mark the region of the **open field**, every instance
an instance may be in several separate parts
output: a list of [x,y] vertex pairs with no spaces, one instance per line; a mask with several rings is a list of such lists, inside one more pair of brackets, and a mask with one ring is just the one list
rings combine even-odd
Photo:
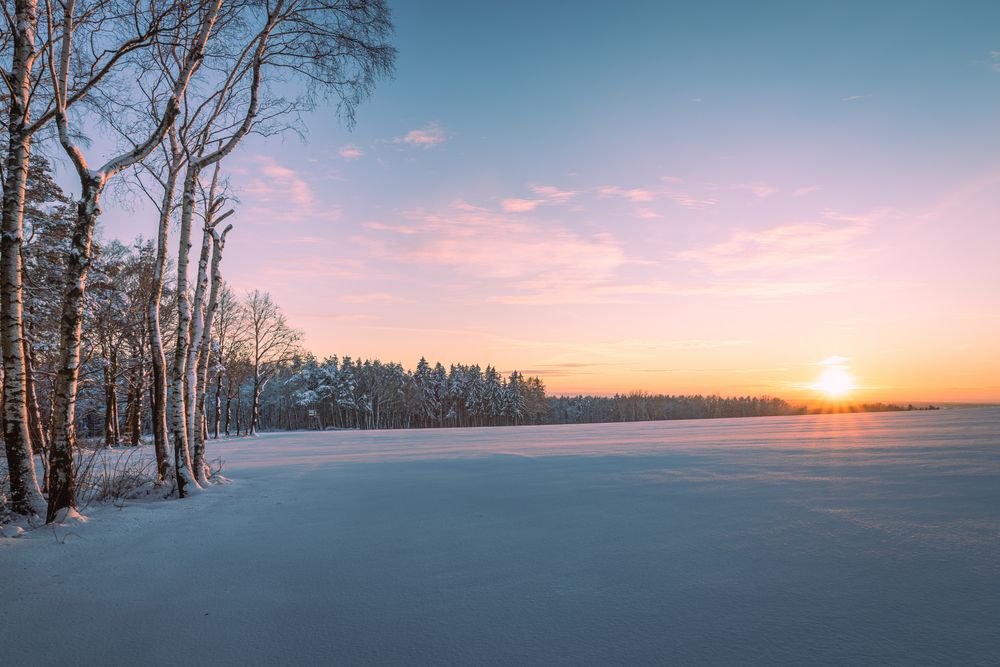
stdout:
[[276,433],[211,445],[233,483],[187,500],[98,508],[83,526],[35,530],[19,540],[0,540],[0,618],[3,664],[498,664],[1000,664],[1000,407],[926,412],[569,426],[405,431]]

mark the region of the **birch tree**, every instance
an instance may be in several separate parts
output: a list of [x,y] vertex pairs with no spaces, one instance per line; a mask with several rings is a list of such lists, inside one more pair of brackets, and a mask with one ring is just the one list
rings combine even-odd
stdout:
[[[194,300],[195,319],[192,324],[187,363],[186,391],[185,398],[188,410],[188,420],[187,429],[193,440],[193,469],[199,484],[207,483],[205,468],[205,434],[204,411],[211,338],[211,329],[218,303],[219,291],[221,284],[221,261],[226,237],[233,225],[229,225],[220,233],[217,229],[221,222],[233,213],[233,209],[219,214],[226,201],[219,191],[219,179],[221,162],[215,162],[215,169],[205,204],[202,252],[199,260],[198,279]],[[211,251],[211,270],[208,264]]]
[[[337,97],[341,111],[350,120],[356,105],[370,93],[377,79],[390,71],[396,51],[384,41],[391,29],[388,9],[382,0],[271,0],[247,6],[245,22],[249,38],[234,50],[226,66],[217,67],[218,77],[204,89],[208,91],[201,102],[187,101],[195,117],[201,119],[192,134],[181,138],[188,155],[181,197],[181,219],[178,246],[177,277],[178,302],[176,340],[171,391],[174,450],[190,452],[197,398],[197,369],[190,367],[196,357],[189,348],[198,343],[203,322],[199,311],[187,297],[192,224],[201,172],[231,154],[250,131],[275,132],[284,127],[280,119],[309,107],[317,94]],[[277,82],[301,85],[302,95],[289,101],[266,85],[265,72]],[[178,468],[176,475],[179,496],[185,496],[188,487],[198,487],[189,478],[187,469]]]
[[[23,243],[23,218],[27,175],[33,137],[55,119],[59,109],[65,111],[83,100],[109,75],[119,70],[128,55],[147,46],[162,30],[165,13],[158,11],[139,12],[139,5],[115,0],[81,0],[78,23],[62,24],[46,2],[41,18],[38,0],[14,0],[12,13],[4,6],[5,35],[10,37],[5,52],[10,54],[10,69],[0,67],[0,78],[7,93],[5,170],[3,176],[3,200],[0,245],[0,343],[3,349],[4,440],[9,467],[14,511],[25,514],[39,514],[45,505],[35,477],[28,418],[22,296],[21,247]],[[67,73],[58,103],[46,75],[53,69],[55,32],[74,32],[94,48],[79,50],[71,76]]]
[[173,469],[169,457],[169,429],[167,417],[167,369],[161,322],[161,307],[167,270],[168,258],[169,230],[175,208],[176,183],[184,165],[184,153],[180,145],[176,124],[169,128],[167,138],[161,142],[162,159],[154,164],[148,159],[138,165],[142,173],[150,176],[159,187],[160,193],[158,197],[144,185],[141,176],[137,179],[137,185],[152,201],[158,213],[156,247],[146,308],[146,323],[150,350],[151,372],[151,419],[157,470],[157,481],[162,484],[171,478]]
[[202,61],[205,48],[219,14],[223,0],[206,0],[191,7],[180,5],[180,17],[189,21],[186,26],[182,23],[176,35],[177,71],[163,74],[167,94],[157,126],[149,134],[128,150],[115,156],[96,169],[91,168],[71,129],[66,106],[74,50],[73,43],[76,9],[75,0],[67,0],[64,6],[57,66],[51,67],[56,111],[56,124],[60,143],[77,173],[81,186],[71,252],[67,262],[66,281],[60,327],[60,359],[54,391],[53,430],[50,458],[50,475],[47,522],[55,521],[63,512],[75,510],[76,494],[72,457],[75,441],[74,418],[80,355],[80,341],[83,301],[91,255],[93,232],[100,213],[100,200],[109,180],[122,171],[147,157],[163,139],[179,112],[181,100],[192,76]]

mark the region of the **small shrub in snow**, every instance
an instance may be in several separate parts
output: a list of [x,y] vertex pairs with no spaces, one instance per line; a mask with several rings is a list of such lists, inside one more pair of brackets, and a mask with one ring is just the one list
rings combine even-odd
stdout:
[[78,489],[78,506],[85,509],[93,502],[110,502],[121,508],[126,500],[147,496],[157,490],[155,461],[142,448],[130,447],[126,448],[103,448],[90,451],[82,450],[77,452],[76,461]]

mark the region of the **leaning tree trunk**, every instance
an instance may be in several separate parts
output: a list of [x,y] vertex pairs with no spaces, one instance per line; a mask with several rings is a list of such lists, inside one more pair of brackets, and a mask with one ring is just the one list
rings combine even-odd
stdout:
[[178,494],[182,498],[198,486],[191,463],[187,425],[185,386],[189,332],[192,315],[188,292],[188,273],[191,229],[198,175],[197,165],[188,164],[183,187],[181,223],[177,269],[177,301],[178,315],[175,334],[176,343],[171,385],[172,415],[172,426]]
[[24,352],[25,360],[25,382],[27,399],[28,423],[34,450],[38,454],[42,464],[42,476],[41,488],[43,492],[47,490],[48,464],[48,448],[47,433],[42,421],[41,410],[38,402],[36,386],[34,380],[32,356],[29,343],[28,345],[27,338]]
[[197,279],[194,295],[186,364],[185,389],[185,401],[188,434],[192,459],[192,467],[196,480],[201,484],[207,484],[207,478],[204,471],[204,440],[202,436],[202,421],[199,410],[204,408],[203,401],[199,401],[200,377],[199,361],[204,332],[208,318],[205,307],[205,294],[208,288],[208,267],[211,236],[210,221],[206,221],[198,266]]
[[75,410],[81,348],[81,333],[87,277],[91,262],[93,232],[100,213],[99,201],[105,182],[103,176],[92,176],[84,180],[81,198],[78,203],[71,250],[67,259],[66,287],[60,321],[60,359],[54,387],[53,412],[53,436],[50,449],[49,492],[46,522],[52,523],[61,511],[76,508],[76,486],[73,465],[73,451],[75,447]]
[[[171,476],[171,466],[168,452],[167,385],[166,361],[160,324],[160,306],[162,298],[165,277],[169,230],[178,170],[178,161],[175,157],[170,166],[165,183],[160,212],[157,245],[151,288],[147,305],[147,321],[151,354],[152,379],[151,396],[152,427],[157,465],[158,482],[164,482]],[[170,138],[175,141],[173,133]]]
[[195,471],[207,469],[204,464],[206,426],[205,421],[205,407],[211,352],[211,334],[212,326],[219,304],[219,295],[222,283],[221,263],[226,237],[233,226],[227,226],[220,235],[216,230],[216,226],[232,212],[227,212],[211,225],[213,248],[211,264],[211,289],[205,314],[202,336],[199,344],[197,402],[196,414],[199,420],[199,428],[196,452]]
[[36,476],[29,430],[25,381],[24,332],[22,315],[21,250],[23,239],[23,216],[31,137],[27,128],[30,118],[31,70],[37,54],[35,50],[35,31],[37,27],[37,0],[15,0],[13,30],[11,36],[11,68],[4,78],[10,93],[7,99],[8,140],[0,238],[0,345],[3,351],[3,403],[4,441],[7,458],[12,507],[15,512],[27,515],[36,515],[42,512],[45,504]]

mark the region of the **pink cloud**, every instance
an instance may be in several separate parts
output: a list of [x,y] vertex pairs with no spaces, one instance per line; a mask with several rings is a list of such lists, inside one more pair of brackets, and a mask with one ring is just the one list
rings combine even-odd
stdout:
[[516,212],[516,213],[533,211],[542,202],[539,200],[533,200],[514,198],[509,198],[502,201],[502,207],[504,211],[509,212]]
[[640,207],[635,209],[635,215],[640,219],[649,220],[656,219],[660,219],[664,217],[652,209],[643,207]]
[[443,143],[447,138],[444,129],[439,125],[434,122],[422,128],[412,130],[403,136],[395,138],[394,142],[398,144],[405,144],[411,146],[423,148],[429,148]]
[[601,196],[608,197],[619,197],[628,199],[634,202],[646,202],[653,201],[656,197],[652,191],[640,188],[635,188],[627,189],[616,186],[603,186],[598,188],[598,192]]
[[716,273],[765,270],[798,267],[847,259],[851,254],[854,241],[869,232],[871,216],[844,216],[832,212],[823,214],[825,218],[836,223],[816,221],[781,225],[759,230],[735,230],[728,240],[699,249],[684,251],[677,254],[677,258],[702,263]]
[[778,192],[777,188],[764,183],[739,183],[731,186],[731,189],[739,191],[744,191],[748,192],[753,196],[761,199],[766,198]]
[[300,174],[293,169],[278,164],[273,158],[266,156],[253,156],[249,161],[256,166],[251,170],[239,170],[249,171],[250,177],[240,190],[258,204],[278,204],[307,210],[314,205],[315,198],[309,185]]
[[507,211],[495,212],[459,201],[440,211],[417,210],[404,212],[406,227],[413,230],[413,234],[368,236],[363,240],[372,254],[385,260],[413,263],[446,269],[461,276],[462,284],[485,283],[485,289],[524,296],[540,295],[548,302],[559,302],[600,282],[612,279],[616,271],[626,263],[624,251],[613,237],[606,233],[580,234],[560,225],[536,223],[520,215],[513,216]]
[[392,225],[383,223],[376,221],[367,221],[362,223],[362,227],[377,231],[383,231],[406,235],[416,234],[420,231],[419,228],[405,225]]
[[667,198],[679,205],[685,208],[697,210],[716,205],[716,201],[712,199],[704,199],[693,196],[684,192],[672,191],[666,194]]
[[352,145],[346,145],[339,149],[338,153],[342,158],[350,160],[358,159],[364,155],[364,153],[359,147]]
[[830,293],[844,289],[844,285],[831,281],[760,281],[756,282],[734,281],[720,281],[705,283],[686,284],[652,281],[648,283],[606,285],[599,288],[598,293],[605,295],[662,295],[695,296],[746,297],[769,299],[794,296],[809,296]]
[[400,303],[406,301],[395,295],[385,292],[370,292],[368,293],[361,293],[341,296],[339,300],[345,303],[359,304],[382,303]]
[[540,196],[550,203],[559,204],[565,203],[580,193],[573,191],[561,190],[555,186],[547,185],[531,185],[531,191]]

